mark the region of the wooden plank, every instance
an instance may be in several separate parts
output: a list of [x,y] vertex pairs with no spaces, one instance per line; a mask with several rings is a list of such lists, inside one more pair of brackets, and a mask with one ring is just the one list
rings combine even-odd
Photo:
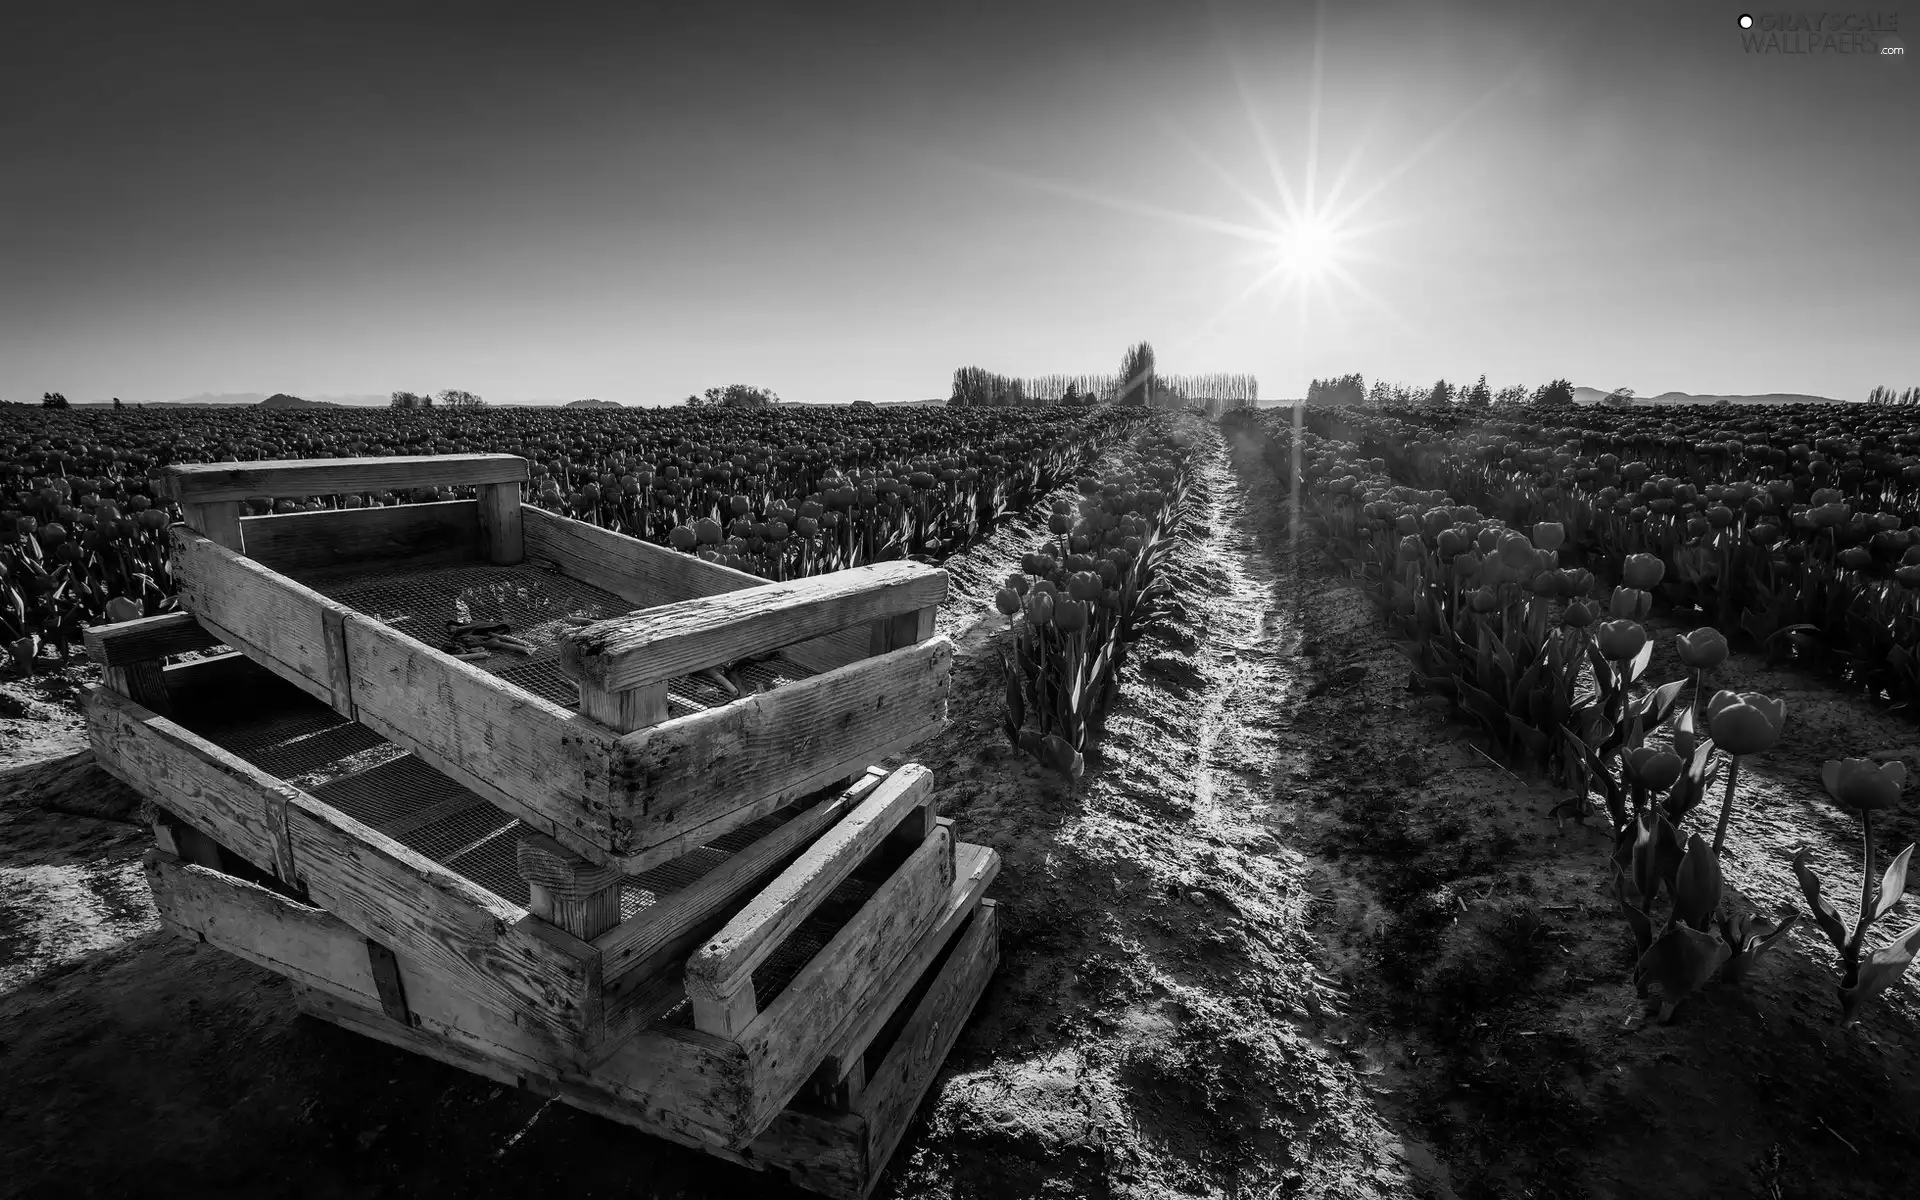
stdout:
[[664,722],[669,716],[668,684],[664,681],[621,691],[610,692],[585,684],[579,685],[579,712],[619,733],[627,733]]
[[934,636],[938,609],[938,604],[874,621],[870,627],[871,644],[870,655],[877,655],[916,644]]
[[241,522],[248,557],[277,572],[289,575],[381,561],[404,562],[412,566],[477,559],[482,546],[481,515],[475,500],[456,501],[340,509],[244,518]]
[[560,1049],[577,1053],[597,1029],[601,1014],[599,958],[591,945],[570,937],[465,878],[358,821],[302,793],[289,806],[289,822],[297,873],[314,901],[348,925],[474,994],[499,996],[523,1020],[544,1029]]
[[516,565],[524,560],[525,544],[523,528],[521,485],[517,482],[484,484],[478,490],[478,511],[481,536],[489,561],[496,565]]
[[859,805],[887,775],[876,767],[840,794],[823,800],[797,814],[684,889],[668,894],[642,913],[596,939],[610,992],[617,992],[633,972],[645,974],[666,960],[677,959],[718,932],[718,927],[695,937],[693,932],[725,911],[744,892],[758,888],[814,837]]
[[183,464],[161,468],[150,480],[157,494],[186,504],[244,500],[255,497],[287,498],[451,486],[525,482],[530,476],[527,460],[507,454],[454,454],[446,455],[351,458],[264,460],[248,462]]
[[923,938],[886,988],[863,999],[863,1006],[854,1010],[831,1043],[819,1072],[832,1081],[846,1078],[857,1069],[865,1053],[895,1010],[904,1002],[912,988],[974,910],[997,875],[1000,864],[999,855],[990,848],[967,843],[955,843],[955,877],[946,911],[933,934]]
[[371,970],[383,1010],[389,1018],[403,1025],[411,1025],[412,1019],[407,1004],[396,957],[391,950],[372,939],[365,940]]
[[330,610],[343,616],[349,611],[321,594],[177,525],[173,530],[173,571],[180,603],[225,643],[246,651],[274,671],[330,704],[334,695],[325,616]]
[[830,633],[938,605],[948,590],[945,572],[916,563],[904,561],[878,564],[782,583],[772,583],[654,607],[563,632],[560,644],[561,667],[583,684],[607,691],[619,691],[664,681],[710,667],[760,655]]
[[890,774],[847,816],[827,831],[688,959],[685,987],[694,1001],[722,999],[732,994],[752,973],[890,835],[903,817],[932,792],[931,772],[919,764],[908,764]]
[[585,860],[546,835],[522,831],[515,850],[518,873],[529,885],[530,897],[529,908],[534,915],[561,928],[573,936],[590,942],[620,923],[621,875],[617,868]]
[[742,1145],[764,1129],[798,1093],[819,1066],[843,1025],[864,1008],[863,997],[870,991],[883,991],[923,937],[934,929],[946,909],[954,878],[954,857],[950,832],[939,827],[776,997],[770,1000],[738,1039],[753,1071],[753,1104],[737,1129],[735,1145]]
[[346,609],[330,606],[321,613],[327,661],[327,684],[330,697],[330,705],[336,713],[350,720],[355,718],[350,677],[350,667],[346,642],[345,623]]
[[871,1176],[877,1177],[887,1163],[987,985],[999,961],[999,910],[993,901],[985,900],[977,907],[971,924],[879,1066],[870,1070],[856,1112],[866,1120],[870,1140],[866,1151]]
[[865,1119],[851,1113],[834,1112],[818,1106],[796,1104],[782,1111],[771,1126],[741,1153],[753,1164],[786,1170],[793,1185],[835,1200],[864,1200],[878,1181],[884,1162],[869,1165],[868,1150],[874,1138]]
[[722,819],[757,800],[795,796],[853,774],[944,727],[952,649],[950,640],[939,638],[624,736],[615,748],[610,791],[612,819],[630,829],[629,854]]
[[101,668],[104,685],[155,712],[165,714],[171,710],[171,702],[161,665],[157,659]]
[[178,725],[104,688],[95,688],[88,696],[86,707],[89,740],[98,760],[118,777],[130,782],[141,794],[257,867],[272,871],[279,861],[268,819],[267,797],[288,795],[297,791]]
[[[449,1037],[439,1033],[430,1021],[417,1028],[406,1028],[382,1019],[377,1006],[370,1008],[360,996],[352,999],[296,985],[296,997],[303,1011],[342,1028],[498,1082],[557,1099],[566,1104],[737,1165],[759,1167],[717,1143],[717,1134],[679,1113],[652,1103],[648,1094],[623,1085],[620,1080],[543,1071],[517,1063],[493,1044],[477,1039]],[[661,1039],[664,1049],[678,1049]]]
[[[767,579],[532,507],[524,507],[523,514],[527,560],[554,564],[570,577],[610,592],[641,608],[767,585]],[[808,670],[823,673],[868,656],[869,642],[866,630],[850,629],[788,647],[782,656]]]
[[187,612],[176,612],[85,629],[83,639],[89,659],[104,667],[123,666],[156,659],[169,655],[206,650],[221,643]]
[[211,502],[182,502],[181,507],[186,527],[213,542],[237,553],[245,551],[244,533],[241,524],[241,506],[238,498]]
[[626,848],[607,811],[606,792],[614,735],[600,724],[478,670],[403,633],[363,616],[351,615],[346,622],[350,682],[357,720],[587,859],[604,863]]
[[722,1155],[715,1111],[737,1107],[745,1072],[736,1048],[688,1030],[664,1029],[642,1033],[606,1071],[588,1077],[554,1058],[546,1042],[518,1024],[513,1013],[424,969],[403,951],[394,956],[400,987],[409,1007],[409,1025],[403,1026],[385,1018],[364,937],[326,910],[302,905],[226,875],[181,864],[151,853],[161,864],[148,872],[163,919],[174,929],[292,979],[303,1009],[387,1042],[493,1078],[537,1090],[659,1136]]

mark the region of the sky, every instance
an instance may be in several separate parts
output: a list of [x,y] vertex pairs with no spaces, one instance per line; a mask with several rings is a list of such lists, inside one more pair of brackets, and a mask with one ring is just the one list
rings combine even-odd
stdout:
[[[651,405],[740,381],[804,402],[943,397],[960,365],[1017,375],[1114,372],[1128,343],[1150,340],[1163,372],[1254,372],[1266,397],[1299,396],[1313,376],[1541,383],[1714,393],[1800,392],[1846,399],[1920,380],[1920,62],[1857,54],[1749,53],[1733,5],[1692,0],[1511,3],[968,2],[811,5],[148,3],[120,8],[77,1],[0,15],[0,398],[156,401],[241,391],[333,396],[464,388],[505,404],[596,398]],[[1903,43],[1920,55],[1920,4],[1827,11],[1897,16]],[[1303,245],[1332,258],[1310,269]]]

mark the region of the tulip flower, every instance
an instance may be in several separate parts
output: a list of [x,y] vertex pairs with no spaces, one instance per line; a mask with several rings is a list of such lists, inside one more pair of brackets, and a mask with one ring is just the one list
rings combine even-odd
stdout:
[[1658,585],[1664,577],[1665,565],[1663,560],[1653,555],[1641,553],[1627,556],[1624,562],[1621,575],[1622,581],[1625,586],[1648,592]]
[[1730,758],[1727,787],[1713,845],[1715,855],[1721,852],[1734,801],[1741,756],[1765,751],[1777,741],[1785,719],[1785,702],[1756,693],[1733,693],[1721,690],[1706,705],[1708,729],[1715,742]]
[[1612,620],[1599,624],[1595,630],[1595,639],[1603,656],[1611,662],[1624,662],[1634,659],[1646,645],[1648,639],[1644,628],[1635,622],[1627,620]]
[[1875,765],[1870,759],[1829,760],[1823,765],[1822,778],[1823,784],[1830,797],[1843,808],[1864,813],[1896,806],[1899,801],[1906,777],[1905,765],[1897,760]]
[[1630,781],[1652,792],[1660,792],[1672,786],[1678,780],[1684,766],[1680,757],[1672,752],[1642,745],[1627,751],[1623,760],[1623,772]]
[[1561,618],[1564,625],[1570,628],[1581,629],[1593,624],[1597,617],[1591,605],[1586,600],[1576,600],[1566,606]]
[[1648,592],[1630,587],[1618,587],[1613,590],[1609,597],[1609,614],[1617,620],[1642,621],[1650,614],[1652,598]]
[[1678,635],[1675,640],[1676,651],[1682,662],[1698,671],[1718,666],[1726,660],[1730,652],[1727,640],[1718,630],[1710,627],[1703,627],[1686,634]]
[[1541,550],[1558,551],[1565,543],[1565,528],[1560,522],[1541,522],[1535,524],[1533,531],[1533,544]]

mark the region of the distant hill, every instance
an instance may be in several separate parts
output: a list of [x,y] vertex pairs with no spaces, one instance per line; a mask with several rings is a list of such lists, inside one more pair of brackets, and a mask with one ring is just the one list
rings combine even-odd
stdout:
[[577,400],[565,403],[562,407],[571,409],[590,408],[611,408],[615,409],[624,407],[617,402],[590,398]]
[[309,400],[283,393],[277,393],[260,401],[258,407],[273,409],[284,409],[334,407],[339,405],[327,401]]
[[[1763,405],[1806,404],[1824,404],[1841,403],[1831,398],[1813,395],[1776,393],[1756,395],[1732,395],[1690,394],[1673,390],[1650,397],[1635,397],[1635,406],[1685,404],[1717,404],[1721,403]],[[1610,394],[1609,390],[1586,387],[1576,387],[1574,396],[1575,404],[1599,404]]]

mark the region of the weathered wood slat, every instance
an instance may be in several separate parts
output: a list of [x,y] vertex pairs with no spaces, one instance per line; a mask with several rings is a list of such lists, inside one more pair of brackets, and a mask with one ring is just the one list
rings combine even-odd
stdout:
[[415,752],[422,760],[590,860],[606,863],[622,845],[609,817],[605,791],[614,735],[597,723],[459,661],[407,635],[363,616],[351,615],[345,623],[355,718],[382,736]]
[[176,654],[201,651],[220,644],[217,638],[206,630],[187,612],[175,612],[85,629],[83,639],[89,658],[103,667],[119,667]]
[[735,1146],[751,1140],[795,1097],[817,1069],[844,1023],[863,1007],[862,998],[868,991],[883,991],[922,938],[933,931],[946,907],[954,879],[953,847],[950,832],[942,825],[907,859],[857,913],[757,1015],[738,1039],[753,1072],[753,1105],[736,1131]]
[[427,969],[402,949],[393,956],[410,1021],[405,1027],[385,1017],[363,935],[327,911],[302,905],[232,877],[150,852],[148,873],[162,917],[173,929],[294,980],[304,1008],[368,1035],[484,1075],[551,1095],[561,1092],[570,1103],[724,1157],[711,1108],[735,1105],[743,1069],[736,1049],[686,1030],[647,1031],[624,1048],[619,1064],[604,1078],[592,1078],[556,1061],[547,1043],[517,1023],[513,1012]]
[[542,1022],[558,1045],[577,1051],[598,1038],[601,984],[598,952],[464,878],[169,721],[102,689],[97,689],[88,706],[95,752],[151,799],[262,870],[287,871],[285,883],[305,886],[312,899],[365,935],[413,956],[479,994],[500,993],[516,1010]]
[[664,681],[702,669],[768,653],[794,643],[905,614],[915,615],[946,597],[946,573],[914,562],[884,563],[781,583],[771,583],[649,608],[564,633],[560,646],[562,668],[583,684],[612,693]]
[[524,560],[524,544],[521,485],[517,482],[483,484],[478,490],[477,506],[481,536],[489,561],[496,565],[516,565]]
[[332,612],[344,617],[348,610],[324,596],[180,526],[173,527],[173,571],[181,605],[222,641],[244,650],[277,673],[332,704],[335,697],[325,614]]
[[955,876],[947,908],[933,934],[922,939],[904,965],[895,972],[884,989],[862,998],[860,1006],[849,1014],[843,1029],[830,1045],[821,1069],[822,1076],[835,1080],[844,1079],[854,1072],[866,1051],[894,1011],[904,1001],[914,985],[978,905],[999,871],[1000,855],[986,846],[955,842]]
[[[766,585],[761,577],[532,507],[522,509],[527,561],[554,563],[567,576],[616,594],[639,609]],[[869,656],[869,635],[867,630],[849,629],[787,647],[781,656],[810,671],[825,672]]]
[[171,710],[171,701],[166,685],[164,673],[158,661],[151,660],[120,666],[102,667],[103,684],[116,692],[136,701],[152,711],[164,714]]
[[245,550],[241,507],[238,499],[228,499],[214,502],[198,502],[182,501],[181,507],[186,527],[220,545],[237,553]]
[[686,969],[686,988],[695,1001],[719,1001],[732,993],[827,897],[885,841],[906,814],[932,792],[932,776],[921,764],[908,764],[893,772],[867,795],[855,809],[810,846],[767,887],[758,893],[716,934],[690,956]]
[[255,497],[284,498],[449,486],[523,482],[530,477],[527,460],[507,454],[453,454],[445,455],[322,459],[265,460],[248,462],[184,464],[161,468],[151,479],[157,493],[185,504],[244,500]]
[[999,913],[994,901],[984,899],[974,911],[972,922],[882,1062],[869,1071],[857,1111],[865,1119],[869,1133],[867,1156],[870,1176],[877,1176],[905,1133],[910,1120],[982,994],[999,961]]
[[271,805],[288,803],[299,792],[172,722],[103,687],[90,692],[86,706],[89,740],[98,761],[111,773],[127,782],[144,796],[262,870],[275,871],[279,867],[270,817]]
[[281,574],[295,574],[377,562],[401,562],[413,567],[477,559],[482,544],[480,512],[474,500],[317,511],[244,518],[241,522],[247,557]]
[[875,767],[839,795],[821,801],[794,816],[681,891],[671,893],[640,914],[596,939],[610,991],[617,991],[630,972],[645,972],[687,953],[718,929],[691,938],[692,932],[714,918],[750,890],[756,890],[793,855],[863,801],[884,780],[886,773]]
[[738,814],[747,798],[792,798],[851,775],[944,727],[952,652],[950,640],[939,638],[626,735],[616,744],[609,797],[614,820],[631,830],[630,853]]

